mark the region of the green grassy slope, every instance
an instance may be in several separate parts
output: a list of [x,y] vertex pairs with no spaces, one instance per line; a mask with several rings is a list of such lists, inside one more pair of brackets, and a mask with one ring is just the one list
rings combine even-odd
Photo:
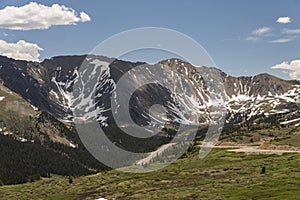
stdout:
[[[119,172],[115,170],[96,175],[79,177],[73,179],[73,183],[69,183],[68,178],[58,176],[36,182],[19,185],[4,186],[0,187],[0,199],[92,199],[103,197],[110,199],[116,198],[117,199],[299,199],[300,193],[300,170],[299,166],[300,160],[300,154],[266,155],[247,155],[243,153],[235,153],[224,150],[215,150],[204,159],[198,159],[198,150],[194,149],[187,157],[180,159],[171,165],[158,171],[144,174],[132,174]],[[262,167],[266,166],[266,173],[262,174]]]

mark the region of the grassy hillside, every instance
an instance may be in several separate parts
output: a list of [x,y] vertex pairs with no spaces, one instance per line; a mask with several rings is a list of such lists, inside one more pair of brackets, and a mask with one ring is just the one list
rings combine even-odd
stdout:
[[4,98],[0,102],[0,126],[2,134],[8,133],[18,141],[20,137],[31,141],[33,140],[43,142],[48,140],[59,143],[67,145],[71,142],[73,138],[68,138],[70,135],[67,135],[69,131],[66,128],[63,133],[62,130],[64,124],[55,121],[53,117],[45,112],[41,111],[33,106],[28,102],[24,100],[21,96],[11,91],[2,85],[0,83],[0,97]]
[[300,148],[300,127],[295,125],[283,126],[278,125],[280,124],[272,125],[265,123],[250,125],[249,126],[239,127],[236,129],[232,129],[227,131],[223,131],[222,135],[221,135],[220,139],[223,143],[226,142],[233,142],[241,144],[248,144],[257,145],[263,143],[267,145],[286,146],[290,148]]
[[[46,112],[39,110],[23,99],[18,95],[0,84],[0,159],[0,183],[9,184],[25,183],[29,181],[32,176],[38,176],[47,177],[52,174],[69,175],[82,175],[91,174],[103,169],[103,165],[99,164],[86,150],[81,143],[79,138],[74,129],[58,120]],[[70,146],[71,142],[74,146]]]
[[[243,153],[235,153],[224,150],[215,150],[204,159],[198,159],[198,149],[195,149],[184,158],[178,160],[171,165],[158,171],[142,174],[132,174],[119,172],[114,170],[95,175],[73,178],[70,184],[68,178],[58,176],[36,182],[19,185],[4,186],[0,187],[0,199],[92,199],[103,197],[110,199],[116,198],[117,199],[298,199],[300,195],[300,171],[299,167],[300,159],[300,154],[266,155],[247,155]],[[263,173],[262,167],[265,167],[265,173]]]

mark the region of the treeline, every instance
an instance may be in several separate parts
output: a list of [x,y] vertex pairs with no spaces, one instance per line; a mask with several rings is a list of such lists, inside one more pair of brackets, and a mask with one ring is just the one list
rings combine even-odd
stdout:
[[[85,159],[92,157],[86,153],[76,154],[76,152],[72,153],[70,157],[67,152],[63,152],[63,146],[61,150],[58,149],[56,150],[46,147],[39,144],[28,143],[24,143],[14,140],[12,137],[0,135],[0,183],[7,184],[15,184],[24,183],[30,181],[35,177],[41,176],[42,177],[49,177],[53,174],[68,176],[85,175],[95,173],[95,170],[91,170],[90,168],[95,167],[99,170],[102,166],[95,161],[91,163]],[[75,155],[79,156],[79,159],[74,159]],[[82,160],[85,162],[83,164],[78,160]]]

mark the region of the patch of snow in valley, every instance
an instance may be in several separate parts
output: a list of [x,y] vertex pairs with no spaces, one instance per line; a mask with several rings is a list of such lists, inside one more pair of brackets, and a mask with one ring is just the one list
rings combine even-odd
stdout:
[[57,93],[52,89],[49,93],[51,93],[49,94],[53,96],[57,99],[59,99],[59,97]]
[[290,112],[290,110],[289,109],[275,110],[273,109],[269,111],[273,114],[282,114]]
[[69,145],[71,148],[76,148],[78,147],[74,144],[70,142]]
[[38,111],[39,109],[36,107],[32,105],[30,106],[32,107],[34,111]]
[[2,134],[5,135],[13,135],[15,133],[8,131],[6,131]]
[[26,138],[20,137],[17,139],[22,142],[27,142],[28,140]]
[[300,119],[300,118],[295,119],[282,122],[279,123],[283,125],[287,124],[299,121]]

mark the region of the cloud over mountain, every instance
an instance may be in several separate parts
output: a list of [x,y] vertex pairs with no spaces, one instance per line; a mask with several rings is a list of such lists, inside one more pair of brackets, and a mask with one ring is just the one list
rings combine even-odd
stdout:
[[10,6],[5,7],[4,9],[0,10],[0,28],[8,29],[13,30],[24,30],[43,29],[47,29],[55,25],[73,25],[79,22],[87,22],[91,20],[88,14],[81,12],[78,14],[74,9],[64,6],[65,5],[54,4],[51,6],[47,6],[33,2],[20,7]]
[[30,43],[23,40],[21,40],[16,43],[7,43],[6,41],[2,40],[0,40],[0,54],[5,56],[19,60],[35,61],[39,61],[39,55],[40,57],[39,51],[40,51],[44,50],[36,44]]
[[300,60],[294,60],[289,63],[290,62],[283,62],[283,63],[272,66],[272,69],[281,69],[288,70],[288,73],[291,79],[295,79],[300,80]]

